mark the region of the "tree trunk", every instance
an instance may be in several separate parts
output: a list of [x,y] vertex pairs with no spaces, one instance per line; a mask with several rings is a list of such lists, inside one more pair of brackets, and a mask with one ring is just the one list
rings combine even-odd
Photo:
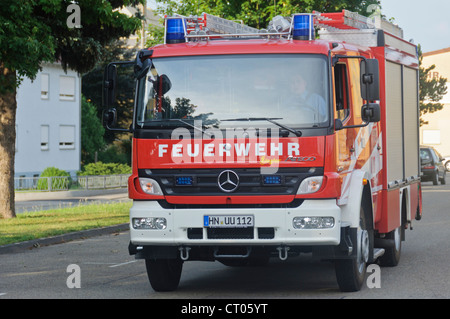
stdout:
[[[4,218],[11,218],[15,217],[14,187],[14,166],[15,152],[16,130],[15,126],[16,122],[16,111],[17,107],[16,96],[16,89],[10,87],[5,90],[4,86],[0,92],[0,216]],[[0,82],[14,84],[16,83],[16,72],[6,68],[0,63]]]

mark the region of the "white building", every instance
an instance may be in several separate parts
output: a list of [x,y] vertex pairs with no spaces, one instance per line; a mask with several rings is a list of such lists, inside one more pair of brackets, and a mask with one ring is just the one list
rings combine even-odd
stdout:
[[15,162],[15,177],[29,177],[38,176],[46,167],[55,167],[75,175],[76,171],[80,170],[81,146],[80,134],[81,130],[81,79],[75,71],[68,70],[66,74],[59,63],[43,65],[42,71],[38,73],[34,81],[25,77],[17,91],[16,145]]

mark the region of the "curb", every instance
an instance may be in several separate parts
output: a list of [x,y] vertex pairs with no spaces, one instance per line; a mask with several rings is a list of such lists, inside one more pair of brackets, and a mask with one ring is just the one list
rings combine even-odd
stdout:
[[34,249],[39,247],[46,246],[63,243],[79,239],[84,239],[90,237],[100,236],[117,232],[128,231],[129,229],[129,224],[127,223],[107,227],[92,229],[76,232],[69,233],[52,237],[36,239],[12,244],[0,246],[0,254],[16,253]]

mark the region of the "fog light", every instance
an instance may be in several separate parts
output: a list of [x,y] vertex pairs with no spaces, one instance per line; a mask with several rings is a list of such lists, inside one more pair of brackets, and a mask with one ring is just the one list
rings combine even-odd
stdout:
[[167,221],[165,218],[159,217],[153,217],[151,218],[133,218],[132,221],[132,225],[134,229],[150,229],[163,230],[167,228]]
[[295,217],[293,220],[293,227],[297,229],[326,229],[333,228],[335,224],[335,221],[333,217]]

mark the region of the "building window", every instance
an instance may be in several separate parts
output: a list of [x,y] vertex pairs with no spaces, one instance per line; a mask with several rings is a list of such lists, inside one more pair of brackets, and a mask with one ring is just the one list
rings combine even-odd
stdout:
[[47,74],[43,73],[42,75],[41,73],[41,99],[49,99],[49,74]]
[[75,126],[71,125],[60,125],[59,130],[59,148],[62,149],[75,149]]
[[49,126],[47,125],[41,125],[41,150],[49,150]]
[[60,92],[59,97],[60,95],[60,100],[73,101],[75,100],[75,77],[65,76],[60,76]]
[[423,141],[422,143],[426,145],[437,145],[441,144],[441,134],[440,130],[423,130],[422,135],[423,133]]

